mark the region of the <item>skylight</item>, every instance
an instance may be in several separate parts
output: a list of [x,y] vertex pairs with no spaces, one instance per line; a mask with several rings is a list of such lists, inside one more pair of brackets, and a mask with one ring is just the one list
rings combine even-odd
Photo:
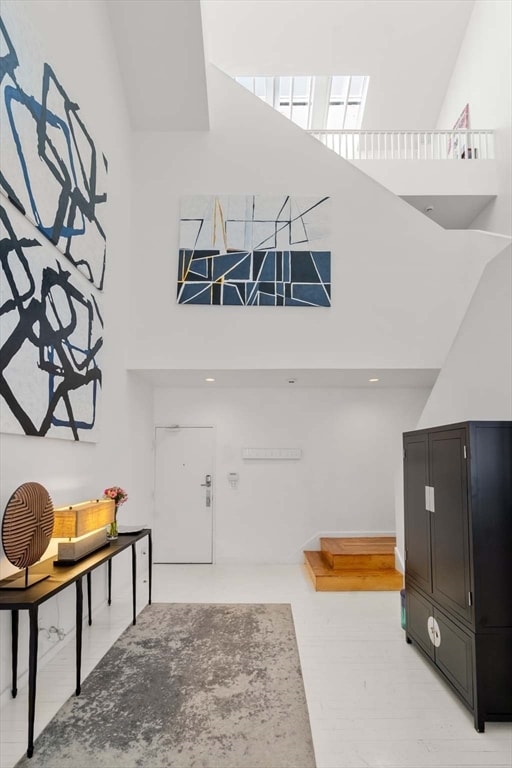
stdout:
[[369,80],[367,76],[353,75],[337,76],[236,76],[235,80],[302,128],[309,130],[339,130],[343,129],[356,130],[361,128]]

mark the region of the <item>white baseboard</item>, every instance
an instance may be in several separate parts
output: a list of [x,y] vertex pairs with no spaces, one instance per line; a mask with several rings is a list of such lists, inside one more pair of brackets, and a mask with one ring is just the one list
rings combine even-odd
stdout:
[[394,548],[395,560],[395,569],[402,573],[403,575],[405,572],[405,567],[403,559],[400,552],[397,547]]

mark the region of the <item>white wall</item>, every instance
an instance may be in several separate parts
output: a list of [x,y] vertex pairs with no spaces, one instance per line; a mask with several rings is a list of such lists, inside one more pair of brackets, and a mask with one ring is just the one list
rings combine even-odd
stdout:
[[[134,229],[134,270],[137,276],[132,315],[133,344],[128,364],[135,368],[438,368],[444,359],[486,261],[504,246],[485,233],[447,232],[322,145],[215,68],[209,70],[210,133],[136,133],[134,203],[138,216]],[[331,309],[217,307],[176,305],[179,195],[194,194],[244,193],[332,195],[332,305]]]
[[[494,259],[486,268],[453,344],[419,420],[415,428],[421,429],[469,420],[512,420],[512,248],[511,247]],[[396,479],[396,518],[397,546],[403,557],[404,550],[403,494],[401,469]]]
[[471,196],[496,195],[498,190],[497,181],[497,163],[492,160],[484,162],[454,162],[443,160],[393,160],[359,160],[351,161],[354,165],[399,196],[436,196],[465,195]]
[[438,128],[450,128],[454,124],[465,105],[469,104],[470,127],[477,129],[494,129],[498,177],[498,197],[473,222],[472,227],[512,235],[512,98],[512,61],[511,50],[512,4],[504,0],[476,0],[467,30],[437,122]]
[[[455,339],[443,363],[441,371],[417,426],[421,428],[469,420],[512,420],[512,292],[511,251],[509,247],[486,267]],[[470,126],[476,128],[491,128],[495,130],[496,160],[498,180],[498,196],[472,223],[472,227],[511,235],[512,229],[511,184],[512,126],[511,105],[512,77],[511,47],[512,5],[501,0],[476,0],[466,33],[438,120],[438,128],[451,127],[467,102],[470,110]],[[403,490],[400,470],[397,476],[396,526],[398,547],[403,556]]]
[[200,5],[199,0],[109,0],[106,4],[110,19],[132,126],[136,130],[208,130],[208,113],[204,53]]
[[[401,432],[414,426],[430,390],[404,389],[297,388],[292,389],[261,388],[204,390],[200,389],[155,389],[155,425],[214,426],[216,435],[215,464],[215,558],[218,563],[253,562],[281,563],[301,561],[303,548],[317,545],[314,538],[322,532],[356,533],[364,534],[395,532],[393,472],[401,452]],[[302,448],[302,460],[242,460],[242,447],[279,448]],[[233,490],[227,481],[228,472],[239,472],[239,489]]]
[[418,423],[420,428],[467,420],[512,420],[512,250],[510,246],[504,253],[494,259],[486,268],[463,322]]
[[[27,437],[4,434],[0,435],[0,470],[1,476],[0,507],[2,511],[10,495],[21,482],[35,480],[46,486],[56,506],[99,496],[106,485],[119,484],[129,489],[131,499],[123,509],[123,518],[130,522],[139,516],[138,507],[150,505],[151,475],[147,475],[146,455],[151,449],[151,391],[141,382],[131,384],[124,369],[125,347],[130,338],[126,333],[130,276],[130,239],[127,223],[130,219],[130,138],[116,60],[113,53],[104,3],[43,0],[33,2],[2,0],[2,15],[16,43],[31,50],[34,59],[52,64],[63,85],[80,106],[84,120],[109,160],[107,231],[108,250],[106,284],[104,295],[105,343],[103,362],[102,431],[98,444],[80,443],[57,439]],[[43,606],[40,613],[42,626],[57,625],[68,631],[74,626],[74,590],[67,590],[61,595]],[[6,640],[11,628],[8,612],[1,612],[1,690],[8,688],[10,671],[10,643]],[[21,615],[20,674],[26,661],[26,616]],[[99,573],[95,578],[94,598],[96,603],[104,598],[104,578]],[[2,554],[0,561],[0,578],[5,577],[15,570]],[[48,648],[44,633],[40,633],[41,654]],[[137,437],[132,437],[135,425],[138,429]]]

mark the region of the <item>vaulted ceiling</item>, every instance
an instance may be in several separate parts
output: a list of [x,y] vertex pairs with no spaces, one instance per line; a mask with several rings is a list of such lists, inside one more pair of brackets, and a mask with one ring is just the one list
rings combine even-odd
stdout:
[[363,129],[405,129],[434,128],[473,6],[472,0],[205,0],[108,0],[107,5],[134,130],[204,130],[208,128],[208,115],[205,63],[212,62],[230,74],[368,74],[371,78]]

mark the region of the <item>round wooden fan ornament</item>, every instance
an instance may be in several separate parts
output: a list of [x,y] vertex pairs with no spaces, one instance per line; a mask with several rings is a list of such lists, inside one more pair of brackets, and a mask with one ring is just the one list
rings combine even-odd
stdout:
[[5,554],[9,561],[15,566],[21,569],[26,568],[38,561],[47,549],[52,535],[54,524],[54,515],[52,499],[45,487],[36,482],[29,482],[21,485],[12,494],[6,506],[2,523],[2,542]]

